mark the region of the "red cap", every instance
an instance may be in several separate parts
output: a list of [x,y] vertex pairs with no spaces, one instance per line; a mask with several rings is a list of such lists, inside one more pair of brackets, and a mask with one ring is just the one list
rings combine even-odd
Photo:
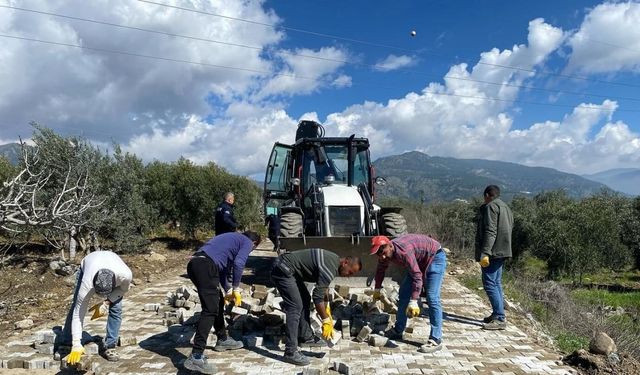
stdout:
[[376,254],[380,246],[392,243],[388,237],[379,235],[380,236],[373,236],[371,245],[372,244],[370,252],[370,255]]

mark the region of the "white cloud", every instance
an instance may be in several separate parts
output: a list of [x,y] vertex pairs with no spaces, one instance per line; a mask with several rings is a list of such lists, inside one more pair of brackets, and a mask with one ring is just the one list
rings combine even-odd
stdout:
[[351,82],[350,77],[343,74],[335,76],[338,69],[346,64],[348,53],[343,50],[332,47],[325,47],[316,51],[308,49],[298,49],[294,51],[282,51],[277,55],[283,61],[283,67],[278,71],[278,75],[270,79],[264,86],[256,97],[261,99],[274,95],[288,95],[288,96],[309,94],[315,92],[320,88],[332,85],[339,87],[349,86]]
[[[148,121],[167,130],[183,125],[182,117],[192,114],[206,115],[211,110],[205,99],[211,92],[219,103],[227,103],[249,93],[256,80],[274,71],[271,62],[263,58],[258,50],[122,29],[43,15],[4,9],[0,13],[0,32],[5,34],[105,49],[262,71],[267,74],[192,64],[170,62],[3,38],[0,55],[0,136],[30,135],[29,121],[36,120],[64,134],[84,134],[92,138],[124,140],[149,129]],[[73,1],[10,1],[11,5],[172,33],[261,47],[273,46],[282,40],[283,34],[273,29],[134,1]],[[263,10],[263,2],[211,1],[174,1],[178,5],[276,25],[281,21],[274,13]]]
[[640,72],[640,3],[634,2],[615,3],[611,2],[606,2],[597,6],[587,14],[578,31],[569,38],[568,42],[572,50],[567,69],[571,71],[577,70],[589,73],[601,73],[625,71]]
[[401,68],[415,65],[416,63],[415,59],[406,55],[398,56],[391,54],[384,59],[375,64],[373,68],[376,70],[386,72],[396,70]]

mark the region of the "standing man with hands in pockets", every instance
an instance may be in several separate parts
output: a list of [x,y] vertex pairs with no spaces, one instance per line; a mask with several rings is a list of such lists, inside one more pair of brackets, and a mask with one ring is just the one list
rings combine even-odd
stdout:
[[484,330],[504,330],[506,326],[506,318],[504,310],[504,297],[502,285],[502,272],[505,259],[512,257],[511,239],[513,224],[513,215],[507,204],[500,199],[500,188],[495,185],[490,185],[485,188],[483,196],[485,203],[479,208],[475,246],[475,258],[480,264],[482,272],[482,282],[492,308],[492,314],[484,318]]

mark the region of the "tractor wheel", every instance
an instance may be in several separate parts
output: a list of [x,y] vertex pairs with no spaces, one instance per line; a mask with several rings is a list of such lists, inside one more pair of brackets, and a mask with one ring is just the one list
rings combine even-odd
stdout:
[[298,213],[294,212],[289,212],[283,214],[280,218],[280,237],[298,237],[302,236],[303,230],[302,215]]
[[397,213],[389,213],[382,215],[383,223],[382,227],[384,235],[396,237],[407,233],[407,226],[405,218],[401,215]]

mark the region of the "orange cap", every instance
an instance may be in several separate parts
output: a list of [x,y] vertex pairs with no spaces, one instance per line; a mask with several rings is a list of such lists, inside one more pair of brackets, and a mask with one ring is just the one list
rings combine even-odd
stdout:
[[380,235],[378,236],[374,236],[371,243],[372,245],[370,251],[370,255],[376,254],[380,246],[388,244],[392,243],[391,242],[389,238],[385,236]]

